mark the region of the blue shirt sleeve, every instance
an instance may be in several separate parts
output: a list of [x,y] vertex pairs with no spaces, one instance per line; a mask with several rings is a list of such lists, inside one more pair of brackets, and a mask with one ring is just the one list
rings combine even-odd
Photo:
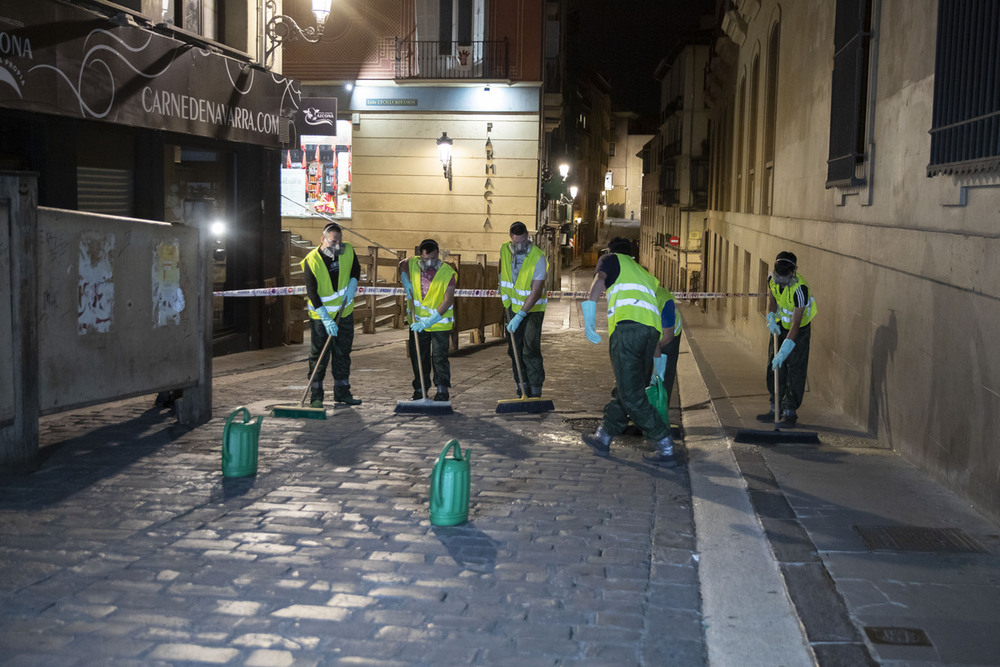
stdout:
[[669,299],[665,304],[661,312],[661,326],[665,329],[673,329],[675,325],[675,302]]

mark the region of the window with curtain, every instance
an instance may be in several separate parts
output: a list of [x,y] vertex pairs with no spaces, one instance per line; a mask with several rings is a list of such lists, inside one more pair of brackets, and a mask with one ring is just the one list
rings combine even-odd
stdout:
[[938,7],[937,41],[932,116],[930,162],[928,166],[928,176],[939,174],[965,174],[1000,170],[1000,59],[1000,4],[994,0],[940,0]]

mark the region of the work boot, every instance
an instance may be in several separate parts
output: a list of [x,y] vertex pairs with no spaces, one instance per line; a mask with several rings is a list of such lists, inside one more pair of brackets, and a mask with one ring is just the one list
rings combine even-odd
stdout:
[[654,443],[655,450],[652,454],[646,455],[643,457],[646,462],[669,468],[676,467],[679,463],[675,453],[671,436],[668,436]]
[[310,407],[313,408],[323,408],[323,400],[321,399],[315,398],[317,399],[312,399],[310,402]]
[[584,443],[593,448],[596,455],[601,456],[608,456],[610,451],[610,445],[613,437],[608,434],[601,425],[596,429],[594,433],[588,433],[582,434],[582,439]]
[[795,427],[797,420],[797,415],[795,410],[784,410],[781,416],[781,420],[780,425],[787,427]]
[[341,403],[352,406],[359,405],[363,402],[362,401],[353,397],[349,385],[338,385],[334,387],[334,396],[335,402]]
[[448,402],[450,399],[448,391],[446,390],[442,391],[440,390],[435,393],[433,399],[434,401],[443,402]]
[[422,390],[418,389],[416,389],[413,394],[411,399],[415,401],[419,400],[423,400],[424,399],[424,395]]
[[533,397],[541,397],[542,393],[542,386],[532,386],[530,396]]
[[768,422],[773,423],[775,417],[773,404],[770,404],[768,412],[759,414],[756,417],[757,420],[761,422]]

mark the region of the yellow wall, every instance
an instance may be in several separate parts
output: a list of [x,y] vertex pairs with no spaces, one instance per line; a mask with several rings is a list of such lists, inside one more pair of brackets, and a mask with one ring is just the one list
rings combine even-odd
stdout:
[[[392,249],[403,249],[409,252],[424,238],[435,238],[450,254],[462,254],[464,261],[474,261],[476,254],[485,253],[490,261],[497,261],[500,245],[509,239],[508,229],[515,220],[521,220],[532,230],[536,224],[540,119],[538,114],[427,114],[400,112],[368,112],[360,114],[360,124],[353,127],[352,218],[340,222],[345,229],[352,229]],[[449,192],[435,142],[445,131],[453,141],[453,189]],[[325,220],[285,218],[284,227],[317,243]],[[486,170],[486,143],[488,135],[493,145],[492,201],[489,218],[492,227],[487,229]],[[347,231],[344,240],[363,248],[369,243]],[[487,131],[487,123],[492,123],[492,132]]]

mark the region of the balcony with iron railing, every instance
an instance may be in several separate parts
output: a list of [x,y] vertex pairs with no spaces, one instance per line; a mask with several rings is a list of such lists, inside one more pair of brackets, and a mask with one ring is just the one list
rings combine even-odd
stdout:
[[509,40],[478,41],[462,44],[455,41],[402,40],[396,37],[396,79],[468,79],[509,80]]

